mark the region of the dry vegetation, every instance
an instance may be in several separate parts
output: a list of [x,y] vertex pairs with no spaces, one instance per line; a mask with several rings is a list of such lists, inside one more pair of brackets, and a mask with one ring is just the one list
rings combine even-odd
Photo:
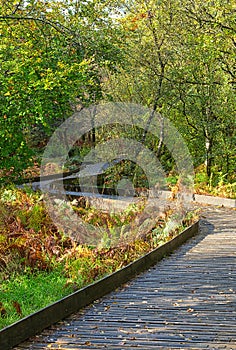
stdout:
[[[179,227],[171,232],[163,230],[168,219],[168,214],[157,219],[155,227],[144,235],[128,243],[122,243],[116,246],[94,247],[80,244],[74,241],[63,232],[59,232],[53,223],[44,206],[41,194],[10,187],[1,191],[0,214],[0,276],[3,282],[0,290],[1,314],[2,327],[44,306],[43,302],[33,300],[43,293],[46,284],[48,298],[51,292],[51,299],[47,299],[47,304],[55,300],[55,285],[50,286],[49,275],[52,284],[57,283],[58,294],[57,298],[74,291],[126,265],[171,238],[197,218],[195,213],[191,213]],[[86,210],[81,208],[80,212],[94,223],[109,226],[117,224],[118,215],[116,219],[106,213],[98,213],[90,209],[86,214]],[[34,292],[26,302],[27,289],[20,293],[21,285],[25,283],[25,278],[30,281],[31,289],[33,283],[35,290],[42,290],[42,292]],[[134,219],[134,212],[128,217],[119,217],[120,222]],[[15,293],[12,297],[12,288],[19,289],[19,294]],[[37,283],[42,284],[37,286],[35,280],[40,279]],[[61,280],[55,280],[59,274]],[[12,320],[12,313],[15,315]],[[28,302],[29,306],[25,307]]]

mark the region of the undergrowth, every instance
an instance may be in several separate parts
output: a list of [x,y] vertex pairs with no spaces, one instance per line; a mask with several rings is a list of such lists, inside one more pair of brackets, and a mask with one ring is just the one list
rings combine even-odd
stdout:
[[236,199],[236,179],[235,175],[231,176],[230,180],[227,178],[228,174],[224,174],[223,172],[216,172],[211,174],[210,178],[209,179],[204,168],[203,167],[199,167],[196,171],[195,180],[195,184],[194,188],[196,193],[201,194],[216,196],[226,198]]
[[[121,241],[119,245],[113,246],[106,244],[102,246],[89,246],[75,241],[58,230],[53,223],[44,206],[43,198],[40,193],[35,193],[30,190],[20,190],[13,187],[1,188],[0,211],[0,277],[2,282],[0,289],[0,328],[2,328],[92,282],[125,266],[173,237],[196,220],[196,212],[191,212],[186,216],[181,225],[172,227],[169,219],[170,209],[157,219],[154,227],[130,242]],[[106,229],[116,225],[120,226],[136,219],[138,214],[132,206],[124,215],[110,215],[106,213],[97,212],[92,208],[86,210],[77,206],[77,210],[84,220],[95,225],[104,225]],[[146,222],[140,222],[141,227]]]

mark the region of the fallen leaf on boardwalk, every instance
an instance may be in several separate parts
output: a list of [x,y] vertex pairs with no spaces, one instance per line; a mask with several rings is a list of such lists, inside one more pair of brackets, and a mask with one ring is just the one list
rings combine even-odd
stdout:
[[124,333],[129,334],[130,332],[124,329],[121,329],[120,327],[119,331]]
[[191,308],[189,308],[188,307],[187,312],[193,312],[195,310]]
[[119,345],[125,345],[126,343],[126,339],[123,340],[125,341],[120,342]]
[[173,306],[179,306],[179,304],[178,303],[174,303]]

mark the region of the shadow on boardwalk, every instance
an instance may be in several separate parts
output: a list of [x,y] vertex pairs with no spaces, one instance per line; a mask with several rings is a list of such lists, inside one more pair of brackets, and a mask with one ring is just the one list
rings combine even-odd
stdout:
[[204,209],[200,233],[168,257],[159,262],[152,268],[116,291],[97,301],[90,306],[52,327],[30,341],[22,344],[14,349],[100,349],[104,348],[113,349],[236,349],[236,252],[236,214],[235,210],[213,209]]

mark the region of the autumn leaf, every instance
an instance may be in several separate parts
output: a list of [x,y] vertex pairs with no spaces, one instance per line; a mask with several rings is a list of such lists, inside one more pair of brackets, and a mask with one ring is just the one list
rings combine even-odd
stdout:
[[1,317],[5,317],[7,313],[6,309],[4,307],[2,302],[0,302],[0,313]]
[[22,313],[20,305],[17,301],[12,301],[12,304],[16,311],[19,316],[22,316]]

